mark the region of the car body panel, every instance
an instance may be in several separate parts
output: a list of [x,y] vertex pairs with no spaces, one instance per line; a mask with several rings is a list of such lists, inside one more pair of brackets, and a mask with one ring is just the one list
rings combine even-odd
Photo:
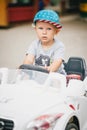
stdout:
[[[87,97],[85,96],[84,96],[86,89],[86,81],[81,81],[74,79],[75,80],[72,79],[67,86],[66,80],[66,76],[61,74],[55,73],[53,72],[49,74],[45,74],[31,70],[30,71],[29,73],[23,71],[25,70],[19,70],[15,69],[14,71],[4,68],[6,69],[1,69],[0,71],[2,75],[1,81],[4,80],[0,85],[0,119],[3,118],[3,119],[12,120],[14,123],[14,129],[12,130],[31,130],[26,126],[29,126],[30,121],[31,122],[37,118],[42,115],[58,114],[62,113],[63,114],[56,122],[54,128],[53,126],[53,130],[62,129],[60,130],[65,130],[66,126],[72,117],[74,117],[78,120],[79,124],[80,130],[86,130],[87,128],[87,119],[86,115],[87,105]],[[31,76],[31,78],[29,74],[30,72]],[[36,80],[33,79],[36,78]],[[23,77],[20,76],[22,75]]]

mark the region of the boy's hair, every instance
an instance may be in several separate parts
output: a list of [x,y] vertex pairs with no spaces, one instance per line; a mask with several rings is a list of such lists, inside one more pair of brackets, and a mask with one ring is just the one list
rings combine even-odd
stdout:
[[35,25],[37,21],[40,21],[52,24],[53,25],[57,28],[60,29],[62,28],[62,25],[60,23],[60,19],[58,15],[55,11],[51,10],[42,10],[38,12],[37,12],[34,18],[33,23]]

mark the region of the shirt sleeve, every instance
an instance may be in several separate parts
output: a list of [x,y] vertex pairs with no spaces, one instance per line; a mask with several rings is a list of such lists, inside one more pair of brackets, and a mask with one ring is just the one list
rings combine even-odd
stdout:
[[26,52],[26,55],[31,54],[35,56],[36,54],[37,48],[36,50],[37,46],[36,41],[33,41],[29,47],[28,48]]
[[62,42],[58,42],[58,44],[56,41],[56,44],[53,58],[55,60],[61,59],[60,58],[64,60],[65,48],[64,44]]

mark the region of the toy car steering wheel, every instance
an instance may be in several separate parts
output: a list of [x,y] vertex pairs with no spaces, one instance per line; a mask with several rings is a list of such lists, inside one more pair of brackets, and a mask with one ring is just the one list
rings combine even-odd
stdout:
[[33,65],[27,64],[23,64],[18,68],[21,69],[25,69],[38,71],[46,73],[49,73],[49,71],[44,68],[40,66]]

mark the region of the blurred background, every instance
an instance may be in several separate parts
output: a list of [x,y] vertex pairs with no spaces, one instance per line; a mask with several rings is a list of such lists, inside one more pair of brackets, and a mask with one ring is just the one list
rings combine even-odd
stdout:
[[57,36],[65,45],[66,50],[65,55],[65,61],[67,61],[70,56],[74,56],[83,57],[86,61],[87,62],[87,17],[87,0],[0,0],[0,67],[17,68],[21,63],[22,65],[25,55],[25,53],[28,47],[31,43],[36,37],[36,34],[34,29],[32,26],[32,21],[34,17],[34,16],[38,10],[47,9],[52,9],[58,13],[60,17],[60,20],[63,26],[63,28],[59,33]]

